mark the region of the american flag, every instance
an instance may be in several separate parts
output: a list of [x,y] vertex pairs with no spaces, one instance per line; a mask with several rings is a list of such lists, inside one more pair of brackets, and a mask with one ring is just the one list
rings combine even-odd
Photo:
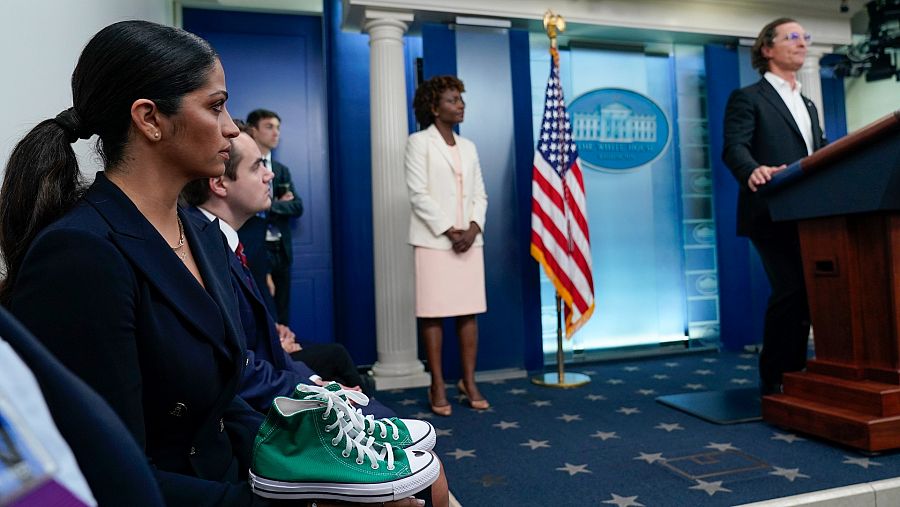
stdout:
[[552,47],[551,71],[546,89],[544,112],[533,165],[531,255],[542,265],[547,276],[553,283],[564,304],[566,338],[571,337],[592,315],[594,308],[594,293],[589,233],[586,212],[583,177],[559,78],[558,51]]

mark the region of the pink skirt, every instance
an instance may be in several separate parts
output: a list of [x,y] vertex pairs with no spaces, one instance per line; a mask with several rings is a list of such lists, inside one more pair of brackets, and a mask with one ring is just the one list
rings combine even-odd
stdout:
[[483,248],[473,246],[466,253],[458,254],[452,250],[443,250],[415,247],[416,293],[416,317],[433,318],[478,314],[486,312],[486,300],[484,278]]

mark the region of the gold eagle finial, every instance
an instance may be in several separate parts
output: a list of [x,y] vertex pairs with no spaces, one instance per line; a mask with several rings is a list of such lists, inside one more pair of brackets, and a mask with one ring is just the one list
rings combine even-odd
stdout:
[[555,49],[557,42],[557,36],[565,31],[566,24],[563,16],[556,14],[551,10],[547,10],[543,18],[543,24],[548,36],[551,40],[551,44]]

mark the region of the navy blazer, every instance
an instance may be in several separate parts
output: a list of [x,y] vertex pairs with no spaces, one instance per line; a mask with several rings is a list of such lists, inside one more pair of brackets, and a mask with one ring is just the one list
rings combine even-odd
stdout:
[[159,488],[143,453],[119,418],[99,396],[51,355],[33,336],[5,310],[0,307],[0,335],[12,348],[32,372],[40,387],[57,428],[71,449],[81,471],[99,505],[103,506],[160,507],[164,505]]
[[[724,126],[724,146],[722,158],[737,180],[740,188],[738,200],[737,223],[737,234],[744,236],[765,235],[772,225],[767,203],[763,196],[750,190],[747,182],[752,171],[760,165],[777,166],[788,164],[807,156],[807,148],[796,122],[775,88],[763,77],[758,83],[733,91],[726,107]],[[817,111],[811,100],[804,96],[803,100],[811,120],[813,139],[813,152],[827,144],[819,123]]]
[[[256,409],[262,412],[268,411],[273,399],[278,396],[287,396],[291,394],[298,383],[310,384],[309,377],[316,373],[302,362],[293,360],[282,348],[274,322],[265,305],[249,270],[242,265],[236,255],[232,252],[228,255],[230,271],[227,275],[229,279],[223,283],[232,283],[235,287],[241,324],[246,341],[249,364],[244,373],[239,393],[241,397]],[[190,207],[186,211],[200,227],[212,223],[218,231],[219,226],[218,221],[211,222],[196,208]]]
[[[266,289],[266,275],[271,271],[265,237],[268,224],[274,224],[282,234],[281,240],[287,257],[292,263],[293,259],[293,249],[291,220],[300,217],[304,210],[302,202],[294,186],[289,169],[278,161],[272,160],[274,177],[271,183],[275,194],[271,207],[265,214],[266,218],[256,216],[252,217],[240,228],[239,233],[241,241],[257,286]],[[272,315],[278,314],[272,295],[266,290],[261,293],[264,302]],[[294,199],[286,201],[278,200],[287,190],[294,194]]]
[[[242,398],[259,411],[266,412],[276,396],[290,396],[298,383],[310,384],[309,377],[316,373],[301,361],[295,360],[282,348],[272,315],[264,303],[259,290],[249,269],[242,265],[236,255],[232,254],[229,258],[231,281],[235,287],[240,311],[240,319],[245,335],[250,366],[245,369],[240,394]],[[394,412],[373,398],[366,407],[360,407],[364,414],[380,418],[397,416]],[[207,217],[195,207],[186,209],[187,214],[201,225],[210,223]],[[219,223],[212,222],[217,228]]]
[[[265,239],[267,226],[267,220],[259,216],[252,216],[238,231],[240,240],[244,247],[244,253],[247,258],[255,283],[259,287],[267,288],[267,276],[271,270]],[[266,290],[261,292],[264,303],[271,314],[275,315],[277,311],[273,296]]]
[[150,460],[168,505],[252,505],[266,502],[252,494],[245,480],[252,438],[260,419],[236,396],[246,359],[233,287],[222,283],[229,261],[217,226],[198,227],[180,211],[184,232],[204,282],[202,287],[165,241],[127,196],[100,172],[92,186],[68,213],[46,228],[33,240],[11,293],[10,310],[65,365],[99,393],[118,414]]

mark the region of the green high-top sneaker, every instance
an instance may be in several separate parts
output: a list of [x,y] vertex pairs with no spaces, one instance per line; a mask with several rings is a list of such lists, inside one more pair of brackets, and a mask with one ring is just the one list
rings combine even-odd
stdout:
[[[373,437],[377,443],[389,443],[395,447],[399,447],[409,450],[417,450],[428,451],[432,450],[436,442],[436,433],[432,425],[426,421],[412,419],[388,418],[376,419],[371,415],[363,415],[361,411],[348,405],[345,411],[346,422],[350,423],[355,431],[363,432],[368,436]],[[336,398],[335,403],[345,403],[349,400],[358,405],[364,406],[368,404],[368,398],[365,394],[355,391],[343,390],[338,383],[332,382],[323,387],[312,385],[298,384],[291,397],[295,399],[319,398],[324,399],[329,397]],[[356,437],[355,433],[351,431],[351,436]]]
[[432,484],[440,474],[440,463],[431,451],[402,450],[388,443],[381,445],[363,432],[356,431],[355,437],[350,434],[353,429],[346,419],[343,406],[334,403],[332,399],[309,398],[302,400],[277,397],[255,439],[250,474],[251,486],[256,494],[270,498],[299,499],[329,499],[369,503],[397,500],[413,495]]

